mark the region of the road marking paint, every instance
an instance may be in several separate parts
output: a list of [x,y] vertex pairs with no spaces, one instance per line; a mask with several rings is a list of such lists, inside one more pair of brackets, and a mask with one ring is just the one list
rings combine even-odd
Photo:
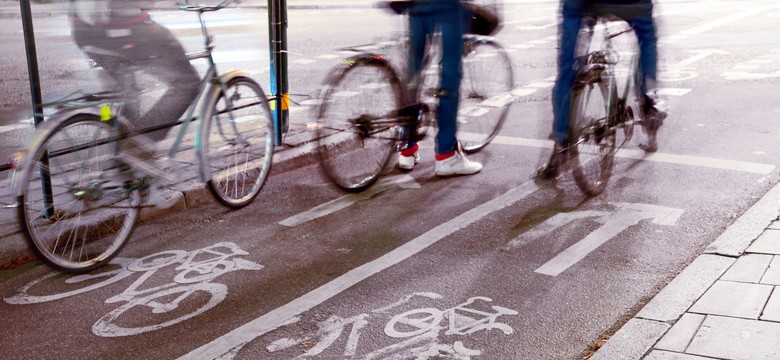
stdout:
[[434,228],[414,239],[389,252],[375,260],[356,268],[310,292],[250,322],[245,324],[181,357],[180,359],[214,359],[229,352],[236,347],[240,346],[282,326],[290,319],[326,301],[368,278],[424,250],[440,240],[461,229],[466,227],[490,214],[507,207],[526,197],[540,188],[532,181],[524,183],[500,196],[476,207]]
[[297,59],[290,62],[297,64],[306,65],[311,64],[316,62],[316,60],[310,59]]
[[645,204],[617,204],[618,208],[615,213],[601,217],[605,221],[602,226],[589,234],[584,238],[571,246],[534,271],[538,273],[553,276],[558,275],[581,260],[609,240],[631,226],[637,225],[641,220],[652,219],[654,224],[673,226],[682,214],[684,210]]
[[406,189],[422,187],[410,176],[405,174],[380,179],[379,182],[365,191],[360,193],[346,195],[321,205],[315,207],[307,211],[290,217],[279,222],[279,224],[284,226],[293,227],[312,220],[329,215],[346,208],[358,202],[370,199],[376,195],[396,186]]
[[[695,156],[673,154],[665,153],[646,153],[642,150],[620,149],[616,154],[617,157],[647,161],[711,168],[767,175],[774,171],[775,165],[724,159]],[[552,141],[548,140],[520,138],[499,135],[491,142],[494,144],[525,146],[541,148],[552,148]],[[476,134],[459,134],[460,137],[476,136]]]
[[771,73],[765,73],[751,72],[752,70],[756,70],[764,65],[767,65],[775,62],[780,59],[777,53],[779,49],[774,49],[772,53],[761,56],[760,58],[751,60],[734,66],[729,70],[722,73],[721,76],[728,80],[753,80],[780,77],[780,71],[776,71]]
[[530,95],[536,92],[538,89],[534,88],[530,88],[520,87],[522,88],[517,88],[511,91],[511,95],[519,97],[522,97]]
[[777,3],[772,5],[756,8],[738,13],[715,20],[680,32],[675,35],[660,39],[658,44],[667,44],[676,42],[682,40],[684,40],[694,35],[698,35],[716,28],[736,21],[746,17],[765,12],[768,10],[780,7]]
[[551,82],[539,81],[537,82],[533,82],[526,85],[527,87],[536,88],[549,88],[554,86],[554,82]]
[[502,249],[507,251],[524,246],[534,240],[538,239],[567,224],[575,220],[590,217],[602,217],[610,214],[609,212],[603,211],[574,211],[576,212],[558,213],[556,214],[530,230],[523,233],[508,243],[508,245]]
[[515,27],[519,30],[528,31],[537,30],[541,30],[553,27],[555,27],[559,24],[556,22],[551,22],[553,23],[549,23],[542,25],[520,25]]
[[656,94],[663,96],[683,96],[693,90],[689,88],[660,88],[656,90]]
[[14,124],[10,125],[0,126],[0,133],[10,132],[13,131],[27,129],[31,129],[34,127],[29,124],[17,123],[19,124]]
[[659,78],[660,81],[679,81],[688,80],[697,77],[697,73],[689,68],[689,66],[710,56],[716,54],[724,55],[730,53],[726,51],[717,49],[694,50],[696,54],[686,59],[672,65],[667,69],[660,71]]

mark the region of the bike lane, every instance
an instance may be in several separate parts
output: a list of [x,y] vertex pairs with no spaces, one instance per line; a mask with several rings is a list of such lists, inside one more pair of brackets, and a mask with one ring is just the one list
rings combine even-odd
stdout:
[[[379,217],[362,218],[379,202],[356,204],[343,211],[349,216],[314,221],[304,233],[328,234],[330,250],[349,249],[360,243],[381,248],[372,253],[378,257],[385,251],[407,245],[433,230],[404,233],[405,224],[415,223],[413,214],[432,213],[428,224],[448,224],[454,228],[469,228],[469,234],[453,231],[427,235],[434,245],[376,276],[367,275],[365,283],[356,283],[341,294],[333,295],[326,303],[306,302],[310,310],[291,317],[280,316],[280,324],[296,321],[260,336],[257,331],[241,335],[242,348],[229,347],[228,336],[214,342],[241,358],[289,358],[321,347],[320,356],[343,356],[348,350],[363,355],[389,348],[384,355],[432,344],[431,333],[408,335],[427,326],[426,314],[438,314],[434,311],[408,313],[421,320],[387,326],[396,316],[419,309],[436,309],[440,312],[474,300],[464,307],[476,306],[488,313],[500,312],[493,305],[518,314],[504,313],[495,320],[502,325],[478,330],[466,336],[453,332],[444,320],[437,332],[438,350],[467,354],[479,350],[487,358],[523,358],[521,350],[560,346],[560,357],[573,353],[566,344],[583,344],[584,338],[561,330],[578,323],[592,325],[596,337],[631,306],[631,300],[599,299],[608,293],[640,297],[665,277],[652,273],[660,267],[675,267],[671,263],[659,264],[641,250],[658,248],[680,252],[681,259],[702,244],[680,244],[680,239],[708,237],[720,230],[689,223],[694,218],[719,219],[725,206],[736,214],[769,185],[753,172],[695,167],[689,174],[678,164],[654,161],[623,162],[606,195],[580,205],[581,198],[572,183],[562,183],[562,191],[547,189],[518,197],[530,187],[502,198],[512,203],[501,208],[494,202],[488,214],[469,213],[469,208],[492,202],[515,186],[529,186],[516,177],[532,173],[532,154],[485,173],[486,180],[463,180],[468,184],[447,188],[446,182],[431,180],[429,167],[413,174],[423,189],[408,188],[416,197],[442,197],[455,191],[466,203],[440,212],[427,210],[431,204],[400,208],[408,194],[398,195],[395,190],[377,195],[383,204],[394,198],[390,210]],[[210,312],[229,317],[226,324],[211,327],[202,318],[163,330],[166,334],[189,331],[201,343],[230,331],[230,324],[237,328],[254,314],[261,320],[289,301],[318,288],[297,283],[307,276],[324,287],[334,277],[370,263],[356,259],[334,266],[324,259],[317,267],[292,265],[272,271],[277,281],[289,281],[295,290],[283,291],[266,280],[250,285],[253,281],[271,274],[268,266],[241,283],[240,290],[231,294],[242,301],[226,303]],[[536,270],[584,237],[582,232],[575,233],[570,228],[583,225],[587,235],[603,227],[607,214],[615,214],[626,203],[658,206],[684,211],[673,229],[650,218],[629,226],[606,243],[621,250],[601,263],[590,258],[554,276]],[[734,177],[739,185],[720,198],[690,206],[698,197],[679,196],[692,188],[683,185],[697,183],[696,190],[722,188],[719,178]],[[303,184],[298,193],[313,207],[337,196],[335,192],[324,192],[317,182]],[[292,257],[276,247],[250,246],[245,238],[240,247],[252,253],[252,262],[265,265],[273,255]],[[517,148],[497,141],[495,148],[477,157],[483,161],[518,153]],[[32,307],[27,313],[40,318],[62,316],[63,304]],[[611,313],[604,320],[584,305],[576,307],[584,299],[598,299]],[[149,351],[164,347],[163,331],[142,335],[151,345]],[[573,213],[574,225],[554,227],[554,213]],[[647,272],[648,278],[621,277],[632,264],[641,266],[638,272]],[[550,226],[552,235],[539,239],[522,235],[541,230],[540,226]],[[696,118],[694,109],[707,107],[703,96],[700,103],[690,103],[692,109],[679,117]],[[270,215],[280,222],[298,214],[290,209]],[[255,292],[276,292],[275,300],[260,304],[269,297],[253,298]],[[83,305],[106,308],[99,298],[86,298]],[[223,309],[228,306],[250,309],[241,317]],[[176,344],[170,355],[190,351],[192,345]],[[520,335],[521,339],[510,349],[501,349],[503,343]],[[396,218],[402,218],[379,232],[372,228]],[[638,235],[660,233],[649,242],[640,241]],[[710,143],[710,147],[727,155],[731,151]],[[667,144],[681,144],[684,140],[670,136]],[[541,260],[523,258],[528,254],[544,254]],[[203,233],[193,232],[192,236],[210,243]],[[207,357],[208,353],[192,350],[193,357]],[[541,310],[531,305],[559,303]],[[530,322],[527,314],[538,314],[542,319]],[[612,278],[635,283],[613,285]],[[647,189],[667,189],[668,194],[659,194]],[[64,315],[80,317],[77,311],[69,310]],[[599,279],[586,281],[584,271]],[[751,158],[741,150],[735,158]],[[512,179],[511,186],[498,186],[508,179]],[[94,346],[112,348],[108,341]],[[155,253],[149,247],[137,254]],[[177,244],[194,251],[198,246]],[[87,334],[93,319],[84,323]],[[758,142],[764,144],[768,137],[759,137]],[[172,248],[158,243],[159,250]],[[501,219],[507,223],[496,224],[492,220]],[[409,301],[390,306],[410,296]],[[344,330],[331,342],[338,329]],[[65,337],[65,332],[48,332]],[[282,196],[271,191],[268,197]],[[569,277],[563,284],[555,280]],[[403,343],[410,347],[391,347]],[[546,104],[539,104],[539,114]],[[297,251],[310,251],[304,246]]]

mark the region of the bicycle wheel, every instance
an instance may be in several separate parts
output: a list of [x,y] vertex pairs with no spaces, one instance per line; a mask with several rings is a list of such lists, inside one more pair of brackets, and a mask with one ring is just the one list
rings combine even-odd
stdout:
[[391,157],[397,149],[399,119],[396,115],[402,104],[402,88],[398,76],[387,62],[373,55],[361,55],[349,59],[333,72],[327,85],[322,93],[317,122],[318,155],[322,169],[328,178],[341,188],[350,192],[359,192],[365,190],[375,182],[386,167]]
[[259,85],[252,79],[242,76],[237,76],[227,80],[225,93],[217,85],[217,92],[204,103],[202,127],[200,133],[200,144],[199,153],[201,170],[208,188],[214,197],[225,206],[232,208],[240,208],[250,203],[260,193],[271,167],[274,142],[274,125],[266,97]]
[[7,304],[33,304],[53,301],[77,295],[101,288],[122,280],[134,274],[126,268],[134,260],[118,257],[113,259],[98,270],[87,274],[69,275],[57,272],[50,272],[30,282],[18,289],[16,293],[3,299]]
[[590,196],[595,196],[601,193],[605,189],[614,165],[614,156],[616,144],[615,130],[610,125],[608,118],[609,111],[607,87],[601,80],[595,80],[586,84],[578,86],[573,90],[572,109],[570,116],[570,145],[568,149],[574,177],[577,184],[584,193]]
[[125,304],[115,309],[102,317],[93,324],[92,330],[95,335],[106,337],[120,337],[140,334],[161,329],[179,323],[197,316],[218,305],[227,297],[227,286],[223,284],[204,282],[175,287],[155,292],[147,296],[132,298]]
[[465,43],[465,51],[463,61],[463,78],[461,82],[457,137],[465,153],[474,153],[484,148],[497,135],[505,120],[510,106],[514,99],[511,93],[513,82],[512,66],[509,57],[501,46],[494,41],[486,38],[467,39]]
[[96,268],[106,263],[118,253],[125,244],[132,232],[140,211],[141,193],[137,190],[130,191],[125,188],[125,180],[117,168],[119,164],[114,160],[116,152],[115,130],[110,122],[101,122],[99,116],[80,114],[61,121],[52,120],[37,132],[37,140],[26,155],[17,194],[18,214],[21,230],[34,253],[47,264],[59,270],[72,273],[82,273]]

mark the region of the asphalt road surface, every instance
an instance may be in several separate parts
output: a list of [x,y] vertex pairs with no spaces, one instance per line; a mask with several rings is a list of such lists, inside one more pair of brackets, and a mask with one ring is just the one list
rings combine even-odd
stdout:
[[[618,153],[616,168],[605,193],[591,199],[582,195],[569,174],[548,184],[532,181],[533,172],[549,155],[551,144],[545,140],[551,119],[550,91],[555,70],[557,4],[549,2],[507,5],[505,26],[497,38],[511,53],[516,81],[510,119],[492,145],[472,157],[486,166],[478,176],[442,179],[433,175],[433,142],[422,143],[422,161],[411,173],[389,170],[383,181],[362,194],[348,195],[328,183],[315,164],[272,174],[257,201],[240,211],[227,211],[213,202],[141,222],[116,264],[83,277],[56,274],[37,262],[0,272],[0,311],[3,315],[0,350],[7,358],[378,359],[580,359],[618,328],[746,210],[778,182],[777,78],[780,74],[780,40],[775,36],[780,5],[773,1],[659,1],[656,12],[659,27],[662,89],[671,112],[659,136],[659,152],[648,156],[637,147],[641,134]],[[309,116],[305,101],[316,93],[341,46],[373,42],[403,28],[399,20],[376,9],[290,10],[290,83],[300,102],[291,116]],[[267,51],[261,38],[256,47],[242,46],[243,32],[267,31],[266,23],[224,26],[225,40],[238,67],[254,62],[238,55],[255,54],[259,70],[254,74],[263,80]],[[53,73],[53,93],[84,81],[93,72],[83,69],[69,73]],[[66,32],[49,43],[53,48],[68,49]],[[194,43],[198,33],[179,28],[184,43]],[[19,134],[4,132],[3,144]]]

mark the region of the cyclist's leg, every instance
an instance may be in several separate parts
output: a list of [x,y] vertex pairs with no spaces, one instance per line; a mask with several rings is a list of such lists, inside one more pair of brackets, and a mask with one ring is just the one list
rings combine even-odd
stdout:
[[456,138],[460,91],[460,83],[463,76],[462,59],[464,51],[463,34],[462,7],[459,3],[453,3],[454,8],[439,15],[439,24],[442,36],[442,67],[439,94],[439,106],[437,110],[437,121],[438,129],[436,137],[436,154],[435,173],[439,176],[470,175],[481,171],[482,164],[468,160],[459,145]]
[[[128,51],[128,56],[133,64],[141,66],[141,70],[157,78],[168,87],[166,91],[152,107],[136,121],[137,128],[146,128],[178,120],[187,109],[197,95],[200,78],[196,70],[190,63],[182,46],[171,32],[166,28],[155,22],[138,24],[134,30],[137,42],[142,42],[143,46]],[[166,137],[167,131],[162,130],[148,134],[149,138],[158,141]]]
[[[417,14],[413,12],[409,17],[409,48],[406,81],[409,86],[408,95],[410,99],[415,99],[418,90],[415,83],[422,70],[427,43],[434,31],[435,20],[430,14]],[[402,129],[401,138],[402,142],[398,161],[400,169],[409,170],[413,169],[414,165],[420,161],[416,136],[414,127],[408,126]]]
[[440,13],[438,22],[441,30],[442,52],[442,67],[440,84],[439,103],[437,120],[438,130],[436,138],[436,154],[446,154],[451,153],[457,149],[456,131],[460,84],[462,76],[463,32],[463,24],[460,10]]
[[568,135],[568,126],[572,86],[577,72],[574,68],[575,56],[578,35],[582,22],[582,7],[577,0],[566,0],[563,5],[562,12],[562,21],[559,30],[561,42],[558,57],[558,73],[553,91],[553,112],[554,116],[553,127],[550,139],[557,142],[566,142]]
[[558,31],[561,40],[558,57],[558,72],[552,94],[553,112],[554,119],[549,139],[555,142],[552,154],[548,162],[543,168],[539,169],[538,176],[549,179],[558,176],[560,167],[566,159],[565,149],[568,136],[570,107],[573,85],[577,72],[574,66],[578,35],[582,24],[583,8],[578,0],[565,0],[562,7],[562,21]]

